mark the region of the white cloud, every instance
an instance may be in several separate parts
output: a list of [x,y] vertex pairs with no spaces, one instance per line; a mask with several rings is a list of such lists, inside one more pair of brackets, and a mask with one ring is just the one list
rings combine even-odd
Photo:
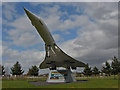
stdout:
[[38,33],[37,32],[34,27],[33,27],[29,21],[29,20],[26,16],[22,16],[24,17],[21,17],[17,19],[13,22],[9,23],[5,22],[4,24],[15,28],[5,32],[8,33],[9,36],[7,36],[7,39],[13,40],[12,44],[17,45],[15,46],[28,47],[33,46],[40,43],[44,43],[43,42],[41,38],[40,39]]
[[[68,15],[67,11],[61,12],[59,9],[61,8],[57,5],[53,6],[55,7],[46,7],[44,8],[44,12],[41,11],[39,16],[41,16],[46,23],[50,29],[50,31],[62,30],[60,31],[68,30],[72,29],[76,27],[81,27],[82,26],[83,27],[89,24],[90,22],[91,24],[91,22],[88,17],[89,16],[83,15]],[[67,15],[68,19],[64,20],[61,20],[62,17],[64,17],[64,15]]]
[[[111,65],[113,61],[114,60],[109,59],[109,60],[106,61]],[[102,65],[105,66],[106,62],[103,62]]]
[[45,4],[43,5],[48,5],[52,3],[53,2],[30,2],[30,4],[34,6],[40,5],[43,4],[41,5]]
[[26,15],[22,15],[24,16],[21,16],[13,21],[14,22],[9,23],[5,23],[8,25],[17,29],[19,29],[22,31],[19,31],[24,33],[26,30],[27,32],[30,31],[32,29],[34,29],[33,26],[32,26],[30,21]]
[[32,34],[32,33],[24,33],[20,36],[12,39],[14,40],[13,43],[14,44],[17,46],[28,47],[33,46],[40,43],[41,39],[39,41],[38,37],[35,37],[37,36]]
[[0,6],[2,6],[2,2],[0,0]]
[[58,34],[54,34],[53,37],[57,43],[57,41],[60,41],[65,40]]
[[[93,18],[93,19],[98,21],[101,20],[105,21],[111,19],[109,20],[113,19],[116,19],[118,15],[118,4],[119,3],[115,2],[110,3],[112,2],[106,3],[102,3],[96,2],[98,3],[87,3],[85,10],[85,12],[89,17]],[[110,23],[114,24],[115,23],[109,22]]]
[[[33,50],[32,48],[32,50],[22,51],[20,52],[16,50],[11,49],[7,47],[3,46],[3,59],[5,57],[9,58],[7,60],[3,60],[3,65],[6,67],[12,68],[10,67],[14,66],[12,65],[16,63],[16,61],[19,61],[23,68],[23,69],[27,70],[25,69],[29,70],[27,69],[29,68],[33,65],[37,65],[38,67],[43,60],[44,60],[44,55],[45,57],[44,51]],[[25,72],[27,72],[26,70]]]
[[[35,1],[31,0],[21,0],[21,2],[69,2],[73,2],[72,0],[49,0],[51,1],[47,0],[43,0],[45,1],[41,0],[33,0]],[[74,0],[74,2],[114,2],[119,2],[119,0]],[[20,2],[19,0],[5,0],[2,2]]]
[[15,5],[17,4],[13,3],[3,2],[5,3],[2,3],[4,9],[3,12],[4,17],[8,20],[14,20],[12,19],[18,17],[17,13],[16,15]]

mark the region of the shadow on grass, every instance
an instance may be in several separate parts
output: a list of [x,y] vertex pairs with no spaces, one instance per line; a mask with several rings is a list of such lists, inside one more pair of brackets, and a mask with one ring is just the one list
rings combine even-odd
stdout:
[[63,84],[67,83],[65,84],[70,83],[77,83],[84,82],[88,82],[88,80],[78,80],[75,82],[52,82],[40,81],[30,81],[29,83],[34,85],[36,86],[40,86],[51,85],[59,84]]

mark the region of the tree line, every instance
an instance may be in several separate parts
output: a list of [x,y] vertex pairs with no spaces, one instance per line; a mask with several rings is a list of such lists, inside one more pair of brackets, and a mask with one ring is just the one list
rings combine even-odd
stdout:
[[85,68],[83,72],[84,75],[89,76],[94,75],[95,75],[95,76],[100,74],[98,73],[105,73],[106,76],[114,75],[118,75],[116,74],[120,73],[120,61],[114,56],[112,59],[112,63],[111,64],[106,61],[105,64],[106,65],[102,67],[101,71],[99,71],[99,69],[95,66],[92,70],[91,67],[87,64],[86,64]]
[[[113,60],[111,64],[109,64],[106,60],[105,64],[106,65],[102,67],[101,71],[95,66],[92,70],[91,68],[88,63],[87,65],[86,63],[86,65],[82,73],[83,74],[88,77],[88,76],[95,75],[96,76],[100,74],[100,73],[104,73],[108,76],[113,75],[118,75],[116,74],[120,73],[120,61],[118,60],[119,59],[114,56],[112,59]],[[11,69],[11,72],[9,72],[13,75],[22,75],[24,72],[24,70],[23,70],[21,65],[20,65],[18,61],[17,60],[16,65],[15,63]],[[39,72],[39,68],[35,65],[30,68],[29,69],[27,75],[34,76],[38,76]],[[1,70],[0,75],[5,75],[5,73],[4,66],[1,66],[0,64],[0,72]]]
[[[10,74],[15,75],[21,75],[25,72],[24,71],[22,68],[21,63],[20,65],[18,61],[17,60],[16,65],[15,63],[11,69],[11,70]],[[29,68],[29,70],[27,74],[27,75],[34,76],[38,76],[39,72],[39,68],[35,65],[33,66],[31,67],[33,68]],[[1,66],[0,64],[0,72],[1,70],[0,75],[5,75],[5,73],[4,66]]]

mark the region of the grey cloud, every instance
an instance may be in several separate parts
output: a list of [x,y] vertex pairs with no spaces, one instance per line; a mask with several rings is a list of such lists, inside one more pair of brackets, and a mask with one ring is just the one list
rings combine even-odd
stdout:
[[[102,67],[102,63],[110,59],[114,56],[118,56],[118,34],[117,17],[117,7],[115,5],[118,3],[87,3],[88,5],[86,10],[85,10],[88,15],[89,16],[96,21],[92,21],[87,25],[78,30],[78,37],[72,40],[62,43],[61,47],[70,55],[77,59],[82,61],[86,63],[88,63],[92,66],[98,66],[100,68]],[[108,17],[103,17],[106,16],[107,16],[108,14]],[[112,10],[111,8],[112,6]],[[116,14],[113,14],[114,13]]]

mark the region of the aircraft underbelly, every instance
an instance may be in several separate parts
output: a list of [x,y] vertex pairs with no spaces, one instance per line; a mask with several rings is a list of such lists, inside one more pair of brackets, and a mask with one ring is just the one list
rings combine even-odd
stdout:
[[[46,48],[46,55],[45,59],[41,65],[40,64],[40,68],[47,68],[51,66],[51,65],[55,65],[57,67],[63,67],[68,68],[66,67],[75,66],[73,65],[77,66],[82,67],[84,64],[81,62],[74,59],[68,55],[66,54],[57,46],[57,49],[53,47],[56,47],[54,46],[55,45],[51,46],[50,50],[47,50]],[[49,56],[47,56],[47,54],[49,51]],[[52,47],[53,51],[51,49]]]

